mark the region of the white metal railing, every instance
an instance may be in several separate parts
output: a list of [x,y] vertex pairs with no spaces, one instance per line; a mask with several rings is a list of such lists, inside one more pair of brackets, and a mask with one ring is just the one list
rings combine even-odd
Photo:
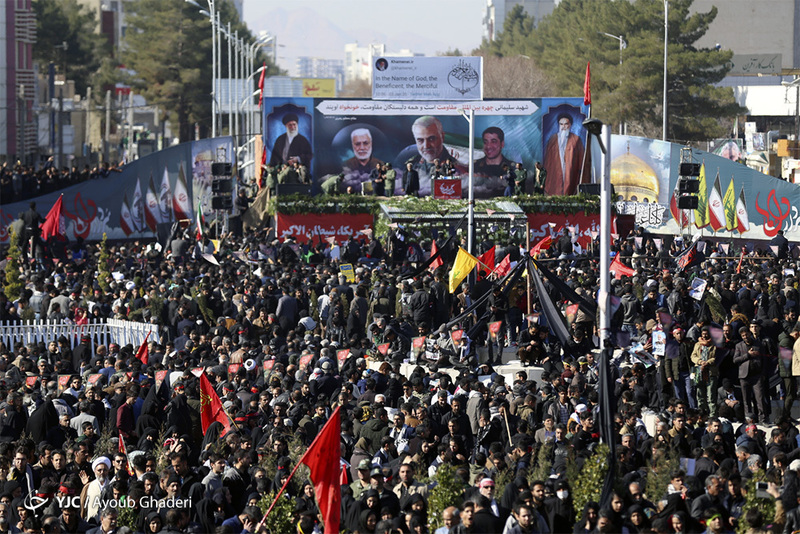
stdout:
[[68,324],[61,321],[40,320],[17,322],[13,323],[5,321],[0,322],[0,344],[4,345],[8,350],[13,351],[20,344],[25,345],[42,342],[47,343],[58,339],[62,336],[66,337],[72,349],[79,344],[81,336],[86,335],[92,339],[92,356],[97,345],[102,344],[116,343],[122,346],[131,343],[136,349],[142,342],[150,331],[150,341],[161,342],[158,325],[111,319],[98,321],[93,321],[83,325]]

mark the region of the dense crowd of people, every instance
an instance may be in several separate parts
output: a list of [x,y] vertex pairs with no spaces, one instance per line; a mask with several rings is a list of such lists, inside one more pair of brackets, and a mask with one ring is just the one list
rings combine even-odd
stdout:
[[108,178],[112,172],[121,172],[121,168],[117,165],[112,165],[107,162],[91,167],[87,164],[81,169],[76,166],[64,167],[60,170],[55,164],[54,157],[51,156],[39,170],[24,165],[19,162],[12,165],[5,161],[0,168],[0,196],[4,203],[16,202],[30,198],[33,198],[62,189],[66,187],[90,180]]
[[[338,406],[341,413],[341,459],[348,480],[342,484],[341,531],[366,533],[729,532],[800,529],[797,471],[800,467],[798,431],[791,413],[800,367],[797,270],[787,248],[730,255],[709,242],[704,262],[684,270],[676,267],[671,247],[638,229],[612,247],[634,272],[613,281],[612,325],[615,431],[616,471],[614,492],[575,510],[575,481],[566,474],[597,459],[600,400],[596,318],[581,307],[576,311],[550,280],[543,295],[527,288],[527,278],[483,277],[449,292],[447,274],[457,250],[440,239],[443,267],[419,270],[431,246],[400,227],[381,239],[359,235],[335,246],[275,239],[268,230],[223,238],[219,249],[181,233],[164,249],[140,242],[110,245],[107,269],[115,275],[106,289],[98,278],[99,245],[80,243],[62,251],[56,262],[22,264],[20,296],[0,295],[0,321],[43,319],[80,325],[92,319],[119,318],[159,325],[143,363],[134,345],[101,344],[87,335],[0,346],[0,533],[258,532],[265,499],[283,487],[298,460]],[[599,274],[597,256],[576,254],[565,230],[539,260],[575,293],[596,301]],[[282,497],[297,533],[322,531],[313,483],[295,476]],[[235,425],[228,433],[218,422],[203,432],[198,368],[204,369]],[[497,263],[507,256],[513,264],[528,258],[527,244],[487,242],[477,252],[497,246]],[[542,307],[548,300],[564,311],[569,325],[569,338],[559,340]],[[458,488],[447,508],[435,509],[432,500],[443,475]],[[774,501],[774,508],[747,507],[749,481],[764,481],[763,498]],[[674,459],[665,488],[655,483],[665,457]],[[511,358],[522,363],[511,379],[502,374]],[[352,280],[338,269],[341,262],[355,266]],[[211,250],[219,266],[201,258]],[[112,503],[130,502],[134,513]],[[644,416],[656,419],[649,431]]]

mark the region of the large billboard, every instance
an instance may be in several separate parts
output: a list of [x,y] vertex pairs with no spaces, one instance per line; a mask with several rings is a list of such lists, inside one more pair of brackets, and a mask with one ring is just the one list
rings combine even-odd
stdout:
[[451,167],[455,176],[460,179],[465,197],[468,190],[469,144],[469,125],[461,111],[474,110],[474,194],[479,198],[502,196],[507,185],[503,178],[504,166],[514,167],[519,162],[528,172],[526,192],[533,192],[534,163],[542,160],[548,169],[546,190],[553,194],[576,194],[579,182],[590,182],[589,169],[582,173],[586,132],[582,124],[587,111],[582,98],[541,98],[522,100],[490,100],[470,102],[417,102],[292,98],[268,98],[263,102],[266,160],[276,166],[299,161],[309,166],[313,181],[313,192],[320,192],[319,185],[330,176],[342,174],[341,191],[360,192],[376,166],[390,165],[398,172],[393,194],[403,194],[403,173],[409,163],[418,172],[420,180],[419,195],[431,194],[431,177],[437,174],[437,160],[441,167]]
[[[733,160],[728,152],[723,151],[718,155],[695,149],[691,150],[691,161],[701,164],[699,210],[677,210],[677,186],[682,146],[657,140],[629,136],[611,135],[611,181],[615,188],[617,213],[635,215],[635,222],[652,232],[664,234],[695,234],[722,239],[740,239],[767,240],[776,236],[779,230],[783,230],[789,240],[800,240],[800,186],[766,175]],[[599,157],[594,162],[594,174],[599,176]],[[593,151],[599,151],[597,143],[593,141]],[[720,146],[733,148],[726,142]]]
[[30,200],[34,200],[40,214],[44,217],[62,193],[67,236],[70,241],[80,238],[95,241],[101,240],[104,233],[111,239],[153,238],[156,234],[158,225],[179,220],[194,219],[197,207],[201,204],[204,214],[212,214],[211,201],[211,163],[216,162],[234,162],[231,137],[222,137],[186,143],[165,149],[130,163],[119,172],[111,172],[107,178],[89,180],[37,198],[0,206],[0,242],[8,242],[8,225],[27,209]]
[[439,56],[435,57],[384,57],[375,57],[372,69],[372,97],[376,100],[403,100],[426,101],[438,100],[449,101],[468,101],[481,100],[483,96],[483,84],[482,57]]

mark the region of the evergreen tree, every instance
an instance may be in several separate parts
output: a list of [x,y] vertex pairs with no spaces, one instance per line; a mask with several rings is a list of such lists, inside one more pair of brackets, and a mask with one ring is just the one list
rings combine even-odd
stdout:
[[46,73],[48,63],[54,63],[59,73],[64,74],[65,67],[67,78],[74,81],[76,92],[81,95],[85,94],[92,75],[97,71],[104,57],[108,57],[111,52],[111,47],[107,38],[98,33],[98,20],[89,7],[83,5],[77,0],[34,0],[32,6],[36,16],[37,34],[33,50],[34,60],[40,64],[40,72]]
[[9,241],[8,260],[5,269],[5,278],[4,293],[10,301],[18,299],[22,293],[24,285],[20,279],[20,266],[21,250],[19,244],[20,238],[10,226]]
[[[200,13],[196,7],[182,0],[140,0],[127,3],[129,12],[126,17],[129,27],[125,42],[126,52],[123,57],[125,63],[135,74],[134,86],[144,95],[148,102],[159,106],[166,110],[169,120],[176,125],[182,142],[192,139],[194,135],[194,124],[199,123],[203,129],[208,129],[211,123],[212,43],[212,29],[208,18]],[[238,31],[239,38],[252,44],[255,40],[245,25],[239,21],[232,2],[218,2],[217,6],[223,26],[231,22],[231,33]],[[223,39],[222,57],[217,59],[224,66],[222,78],[233,78],[235,73],[228,73],[227,40]],[[266,61],[268,67],[267,76],[278,74],[278,70],[268,57],[262,55],[256,62]],[[255,87],[258,81],[255,77],[249,81]]]
[[[516,7],[510,14],[498,39],[490,43],[484,43],[482,48],[490,53],[507,57],[522,54],[533,57],[561,96],[581,96],[587,63],[591,61],[592,114],[611,124],[628,123],[628,132],[660,138],[662,124],[664,8],[663,0],[634,0],[628,3],[609,0],[563,0],[548,17],[544,17],[533,29],[533,19]],[[702,140],[722,135],[726,132],[725,121],[744,111],[735,102],[731,88],[715,87],[728,71],[727,63],[733,54],[729,51],[696,48],[695,44],[707,31],[717,14],[715,6],[708,13],[690,13],[693,0],[669,0],[668,91],[668,138],[678,141]],[[619,41],[607,35],[621,37],[627,46],[621,51]]]
[[98,258],[97,273],[98,271],[97,280],[102,291],[106,293],[110,292],[111,273],[109,263],[110,253],[109,255],[107,240],[107,234],[104,233],[100,246],[100,250]]

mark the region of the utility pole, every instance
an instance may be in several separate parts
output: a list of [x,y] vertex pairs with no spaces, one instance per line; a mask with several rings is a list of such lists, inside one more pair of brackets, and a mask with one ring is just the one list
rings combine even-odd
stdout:
[[227,25],[228,53],[228,95],[229,117],[229,135],[234,135],[234,127],[233,93],[233,67],[232,69],[233,62],[232,55],[233,35],[231,32],[230,21]]
[[89,161],[91,161],[92,151],[91,153],[90,147],[91,135],[90,137],[91,125],[92,99],[92,91],[91,87],[87,87],[86,104],[85,133],[84,140],[85,150],[88,157]]
[[133,98],[132,90],[128,95],[128,129],[129,133],[128,140],[128,162],[133,161],[133,151],[134,129],[134,121]]
[[64,139],[63,130],[63,86],[59,88],[58,107],[58,158],[57,160],[59,173],[63,166],[63,143]]
[[25,85],[21,83],[19,90],[19,102],[18,106],[19,112],[19,122],[20,126],[19,130],[20,134],[19,138],[20,140],[20,159],[25,165],[26,161],[26,148],[25,144],[26,126],[26,117],[27,111],[25,103]]
[[109,162],[110,156],[109,150],[111,127],[111,91],[107,89],[105,100],[105,126],[104,149],[104,162]]

